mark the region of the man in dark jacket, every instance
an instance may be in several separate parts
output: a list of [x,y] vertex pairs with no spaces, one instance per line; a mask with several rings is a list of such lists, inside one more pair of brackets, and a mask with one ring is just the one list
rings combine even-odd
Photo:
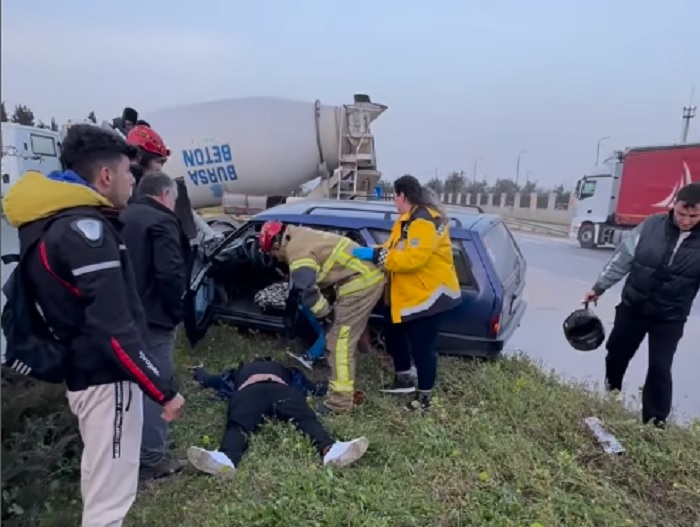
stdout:
[[[181,322],[183,313],[182,299],[187,286],[189,253],[189,244],[173,211],[177,197],[177,185],[171,178],[162,172],[145,174],[137,187],[134,199],[121,214],[124,240],[133,264],[137,289],[144,307],[148,328],[144,338],[150,354],[158,370],[172,374],[174,370],[173,354],[174,350],[175,328]],[[162,418],[156,405],[146,400],[144,404],[143,438],[141,449],[141,479],[149,479],[167,476],[182,469],[182,464],[168,454],[168,424]]]
[[606,370],[606,386],[609,391],[619,391],[628,365],[646,335],[649,340],[649,365],[642,396],[642,420],[663,428],[672,406],[672,365],[675,352],[700,285],[700,183],[692,183],[679,190],[672,210],[667,213],[655,215],[646,219],[620,244],[611,260],[606,266],[593,287],[584,297],[585,302],[595,301],[609,288],[628,274],[617,310],[613,328],[607,343]]
[[221,393],[230,393],[226,428],[220,450],[211,451],[198,447],[189,447],[187,455],[191,464],[199,470],[217,476],[232,477],[247,447],[250,434],[254,433],[267,416],[293,422],[299,430],[311,438],[324,464],[329,466],[342,467],[353,463],[364,455],[368,447],[367,437],[360,437],[350,441],[336,442],[325,429],[306,401],[306,394],[324,394],[328,385],[313,385],[299,371],[267,358],[260,358],[246,364],[241,363],[237,369],[221,376],[210,376],[197,367],[193,375],[202,385],[217,389]]
[[77,416],[84,447],[81,462],[82,526],[121,525],[136,496],[141,438],[143,392],[158,407],[165,420],[178,419],[185,401],[178,393],[172,373],[157,368],[142,339],[146,329],[146,321],[137,291],[131,264],[120,233],[122,226],[116,210],[125,206],[134,182],[129,170],[132,149],[114,132],[88,124],[71,126],[63,142],[61,159],[65,170],[47,175],[29,171],[9,189],[2,204],[9,223],[19,228],[20,250],[32,288],[47,324],[69,352],[64,364],[70,409]]

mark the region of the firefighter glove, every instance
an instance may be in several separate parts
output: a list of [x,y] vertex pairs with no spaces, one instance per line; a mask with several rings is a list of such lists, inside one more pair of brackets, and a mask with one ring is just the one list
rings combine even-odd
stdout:
[[358,247],[352,250],[352,255],[361,260],[369,261],[373,261],[375,252],[374,248],[366,247]]

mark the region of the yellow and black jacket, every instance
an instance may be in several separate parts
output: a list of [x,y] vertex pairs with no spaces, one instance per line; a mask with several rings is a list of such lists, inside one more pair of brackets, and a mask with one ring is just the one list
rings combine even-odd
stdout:
[[452,247],[447,222],[437,211],[426,207],[414,207],[411,211],[400,216],[394,225],[389,239],[380,247],[376,248],[374,260],[389,274],[389,299],[392,321],[398,323],[436,314],[449,310],[461,302],[461,292],[454,265]]
[[358,260],[352,256],[352,250],[360,246],[348,238],[336,234],[290,225],[285,228],[280,250],[280,259],[288,263],[292,285],[301,291],[303,303],[318,317],[325,317],[331,309],[321,290],[330,287],[335,288],[337,298],[358,293],[384,281],[384,273],[372,263]]

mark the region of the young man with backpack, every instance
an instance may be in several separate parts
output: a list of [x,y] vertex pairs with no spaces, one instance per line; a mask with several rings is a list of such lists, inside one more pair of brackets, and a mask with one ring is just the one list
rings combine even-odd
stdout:
[[[44,175],[38,172],[27,172],[7,192],[3,205],[8,222],[19,229],[20,259],[13,283],[25,286],[11,288],[3,316],[3,328],[8,340],[8,355],[45,369],[40,360],[44,351],[47,360],[56,358],[55,350],[64,350],[62,363],[55,366],[54,371],[62,371],[67,388],[70,408],[77,417],[84,446],[81,465],[81,490],[83,501],[82,527],[121,526],[137,492],[143,412],[143,393],[163,406],[163,419],[170,421],[181,417],[185,399],[178,393],[172,374],[161,372],[150,357],[143,340],[146,323],[127,252],[121,237],[118,210],[126,205],[134,183],[129,168],[134,150],[117,134],[92,125],[73,125],[63,141],[61,159],[64,171]],[[44,332],[22,331],[28,327],[37,326],[44,320]],[[41,311],[41,317],[36,316],[36,303]],[[26,314],[32,315],[31,324],[26,321]],[[13,317],[18,324],[5,323]]]

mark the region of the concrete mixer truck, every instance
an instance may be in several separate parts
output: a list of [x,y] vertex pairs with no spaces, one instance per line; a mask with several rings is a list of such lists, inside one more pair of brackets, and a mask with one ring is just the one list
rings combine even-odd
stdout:
[[280,202],[295,188],[319,178],[319,185],[311,191],[311,197],[327,197],[346,198],[354,194],[370,194],[382,175],[377,169],[374,138],[369,125],[386,110],[386,106],[373,103],[367,95],[354,95],[354,103],[340,106],[323,105],[318,100],[313,103],[265,97],[243,98],[177,106],[139,115],[161,134],[172,153],[165,170],[173,177],[184,176],[192,206],[196,209],[223,205],[225,213],[250,213],[262,210]]

